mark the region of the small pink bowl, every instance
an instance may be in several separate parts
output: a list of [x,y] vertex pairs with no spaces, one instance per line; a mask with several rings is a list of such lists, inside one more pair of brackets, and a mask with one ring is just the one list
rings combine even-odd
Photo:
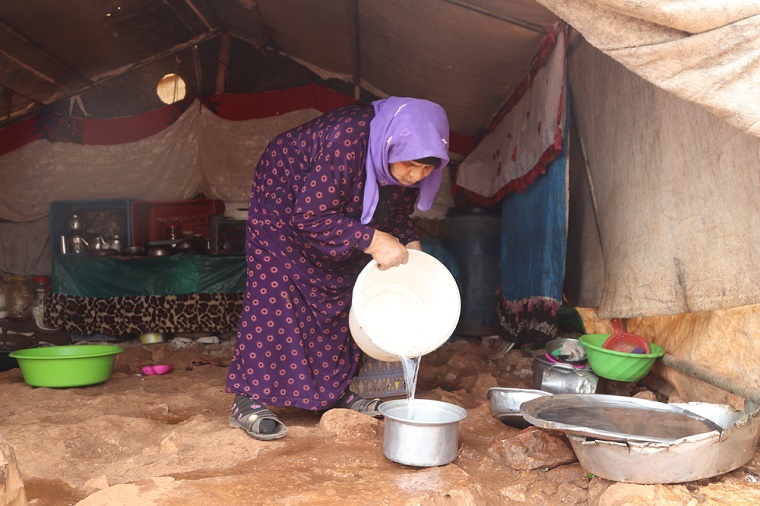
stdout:
[[148,366],[144,366],[141,368],[143,375],[161,375],[166,374],[172,371],[174,367],[173,364],[160,364],[158,365]]

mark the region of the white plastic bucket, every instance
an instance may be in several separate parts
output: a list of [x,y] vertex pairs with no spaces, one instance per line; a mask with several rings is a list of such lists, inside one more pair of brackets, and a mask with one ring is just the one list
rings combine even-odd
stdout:
[[449,339],[457,325],[461,310],[461,298],[455,279],[446,267],[433,256],[416,250],[409,250],[409,263],[383,271],[378,269],[377,263],[373,260],[361,271],[353,290],[353,300],[349,315],[350,330],[355,341],[366,354],[378,360],[389,362],[399,361],[401,357],[414,357],[426,354],[436,349]]

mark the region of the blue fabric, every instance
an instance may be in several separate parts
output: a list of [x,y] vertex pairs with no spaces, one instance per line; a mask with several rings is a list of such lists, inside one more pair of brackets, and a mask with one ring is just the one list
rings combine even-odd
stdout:
[[567,210],[566,139],[563,139],[563,151],[547,168],[546,173],[535,181],[524,193],[512,193],[502,201],[501,271],[500,276],[501,298],[507,301],[516,301],[538,297],[552,298],[561,304],[564,284],[567,240]]

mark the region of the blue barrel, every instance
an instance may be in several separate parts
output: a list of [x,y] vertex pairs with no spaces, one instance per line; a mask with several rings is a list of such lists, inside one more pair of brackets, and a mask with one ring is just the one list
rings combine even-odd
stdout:
[[496,310],[496,297],[500,276],[501,216],[483,207],[465,207],[452,209],[447,213],[442,240],[443,245],[452,253],[460,268],[460,292],[462,299],[462,310],[456,331],[459,336],[484,336],[498,334],[499,326]]

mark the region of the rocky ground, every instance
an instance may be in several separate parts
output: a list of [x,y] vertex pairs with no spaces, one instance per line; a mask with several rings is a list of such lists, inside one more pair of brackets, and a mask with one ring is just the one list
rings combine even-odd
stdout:
[[[682,484],[648,485],[617,483],[593,476],[580,465],[564,434],[530,426],[523,430],[506,425],[493,416],[486,395],[491,386],[531,388],[533,359],[529,353],[508,347],[499,339],[459,339],[422,358],[416,397],[445,401],[465,408],[468,416],[460,423],[458,455],[450,465],[422,468],[399,465],[383,456],[384,422],[346,410],[331,410],[323,415],[292,409],[273,408],[291,430],[283,440],[259,442],[227,424],[231,395],[224,393],[224,380],[232,346],[229,340],[210,345],[194,343],[178,349],[169,343],[144,345],[137,341],[123,342],[124,352],[117,355],[111,379],[100,385],[63,389],[32,388],[25,384],[19,368],[0,373],[0,447],[5,439],[5,477],[16,459],[27,502],[38,506],[147,505],[321,504],[366,505],[474,504],[481,505],[553,504],[602,505],[635,504],[760,504],[760,454],[756,453],[744,467],[718,477]],[[176,369],[167,375],[143,376],[139,367],[158,363],[173,363]],[[655,396],[635,384],[615,384],[613,394]]]

